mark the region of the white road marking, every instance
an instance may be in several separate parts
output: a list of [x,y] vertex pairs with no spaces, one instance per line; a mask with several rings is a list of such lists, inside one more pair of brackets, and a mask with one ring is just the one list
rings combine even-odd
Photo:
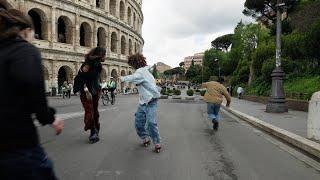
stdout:
[[[78,112],[74,112],[68,113],[58,114],[55,116],[63,120],[64,121],[70,119],[76,118],[78,117],[82,117],[84,115],[84,111],[80,111]],[[110,111],[119,109],[116,107],[110,107],[112,108],[100,109],[99,110],[100,113],[106,111]],[[42,126],[41,125],[38,121],[34,121],[34,124],[38,127]]]

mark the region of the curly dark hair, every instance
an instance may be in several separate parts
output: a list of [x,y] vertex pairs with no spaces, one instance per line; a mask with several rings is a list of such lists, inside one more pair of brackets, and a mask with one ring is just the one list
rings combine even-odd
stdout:
[[146,59],[142,54],[138,53],[135,54],[128,57],[128,64],[135,69],[139,69],[139,68],[147,66]]
[[102,47],[98,47],[91,49],[89,53],[85,55],[85,62],[89,62],[95,60],[104,61],[104,59],[106,55],[106,49]]

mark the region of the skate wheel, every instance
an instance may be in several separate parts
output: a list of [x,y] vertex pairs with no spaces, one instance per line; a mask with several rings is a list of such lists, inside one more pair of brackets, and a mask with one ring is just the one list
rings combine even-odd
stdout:
[[160,153],[160,149],[156,149],[156,153]]

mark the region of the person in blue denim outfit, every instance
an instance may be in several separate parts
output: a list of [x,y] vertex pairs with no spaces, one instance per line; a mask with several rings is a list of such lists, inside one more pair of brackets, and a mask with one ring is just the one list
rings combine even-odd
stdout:
[[161,95],[160,94],[159,89],[156,85],[156,82],[152,74],[150,73],[146,63],[145,58],[142,54],[136,54],[129,57],[128,64],[136,70],[134,74],[123,77],[119,77],[122,82],[127,82],[136,83],[139,94],[139,106],[137,111],[135,114],[135,125],[138,136],[143,140],[143,144],[147,147],[150,143],[150,137],[155,146],[155,151],[159,153],[161,148],[160,141],[160,136],[157,121],[157,105],[158,99]]

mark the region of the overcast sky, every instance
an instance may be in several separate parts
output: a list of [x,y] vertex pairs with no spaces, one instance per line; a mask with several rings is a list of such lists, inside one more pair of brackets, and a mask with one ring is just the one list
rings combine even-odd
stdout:
[[191,55],[195,53],[202,52],[210,48],[211,41],[217,37],[228,33],[232,33],[235,26],[240,20],[249,21],[250,19],[244,16],[242,12],[245,0],[143,0],[143,4],[144,22],[142,35],[145,41],[144,50],[144,54],[147,58],[149,66],[159,62],[163,62],[173,67],[178,66],[179,62],[183,61],[184,57]]

